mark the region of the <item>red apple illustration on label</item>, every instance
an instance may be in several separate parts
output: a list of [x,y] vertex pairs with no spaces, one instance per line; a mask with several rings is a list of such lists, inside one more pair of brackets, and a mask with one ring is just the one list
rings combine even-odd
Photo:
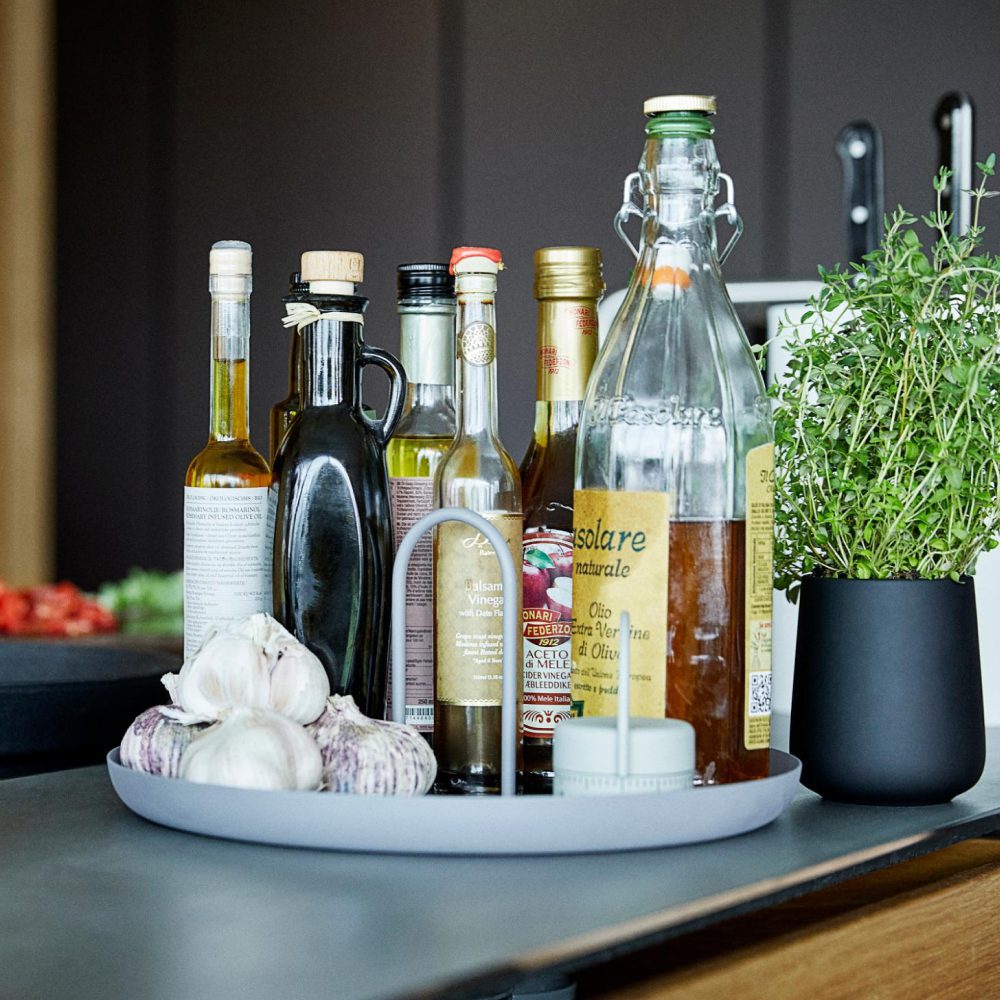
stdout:
[[550,584],[549,571],[534,564],[525,559],[523,566],[523,604],[525,608],[546,608],[546,593]]
[[573,556],[571,551],[569,552],[561,552],[553,554],[552,559],[554,566],[553,577],[563,578],[572,576],[573,566]]

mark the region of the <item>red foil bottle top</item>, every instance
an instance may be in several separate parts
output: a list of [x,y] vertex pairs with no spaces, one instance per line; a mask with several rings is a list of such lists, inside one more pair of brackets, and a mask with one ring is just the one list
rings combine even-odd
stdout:
[[491,248],[462,246],[454,248],[450,261],[449,270],[451,274],[456,274],[456,266],[464,260],[474,257],[484,258],[495,264],[498,270],[503,268],[502,255],[499,250]]

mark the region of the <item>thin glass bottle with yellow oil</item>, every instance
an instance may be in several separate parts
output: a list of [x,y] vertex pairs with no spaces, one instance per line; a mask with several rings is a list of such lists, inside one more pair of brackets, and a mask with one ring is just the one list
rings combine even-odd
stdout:
[[[397,279],[400,326],[400,359],[407,375],[408,385],[405,409],[387,449],[395,546],[421,517],[434,509],[434,474],[454,440],[456,422],[453,398],[455,359],[455,302],[454,279],[445,263],[415,263],[399,265]],[[406,591],[406,722],[430,737],[434,724],[434,629],[431,537],[426,534],[414,551],[409,563]]]
[[[435,615],[435,713],[434,748],[438,763],[437,789],[448,793],[477,794],[499,793],[502,690],[502,617],[505,599],[516,602],[515,611],[520,618],[521,575],[518,571],[515,594],[504,594],[499,564],[489,541],[464,522],[443,522],[436,530],[434,554]],[[495,297],[498,271],[502,265],[499,251],[486,248],[460,247],[453,252],[451,266],[456,278],[458,430],[454,441],[435,476],[435,494],[438,507],[463,507],[479,513],[497,527],[520,570],[522,522],[520,477],[515,463],[500,441],[497,427]]]
[[225,625],[257,612],[271,611],[271,545],[273,520],[269,501],[271,476],[268,464],[252,445],[249,436],[249,300],[251,289],[251,247],[242,241],[225,241],[214,244],[210,254],[210,289],[212,300],[210,427],[209,441],[190,463],[185,480],[184,525],[184,574],[185,658],[197,651],[209,629]]

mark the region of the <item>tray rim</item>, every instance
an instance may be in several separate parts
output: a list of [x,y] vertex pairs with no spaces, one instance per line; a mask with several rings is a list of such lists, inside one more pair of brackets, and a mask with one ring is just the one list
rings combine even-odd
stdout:
[[[312,791],[264,791],[194,783],[133,770],[121,764],[117,746],[106,755],[109,777],[116,794],[129,810],[154,823],[194,834],[249,843],[344,852],[431,856],[533,856],[630,851],[706,842],[747,833],[767,825],[784,813],[799,789],[801,761],[786,752],[771,748],[771,775],[764,779],[662,793],[609,796],[412,797],[319,793]],[[724,821],[697,824],[688,833],[672,813],[694,801],[701,807],[711,801]],[[328,820],[332,836],[317,828],[307,837],[288,832],[303,818]],[[382,823],[389,827],[368,843],[357,841],[353,830]],[[233,815],[247,809],[259,825],[247,831],[232,827]],[[524,829],[525,843],[504,842],[499,827]],[[450,840],[437,840],[445,813],[450,819]],[[486,840],[474,847],[460,838],[486,833]],[[208,816],[213,808],[227,817],[221,825]],[[398,824],[405,825],[407,841],[399,844]],[[596,823],[591,837],[583,826]],[[725,808],[726,803],[740,808],[736,813]]]

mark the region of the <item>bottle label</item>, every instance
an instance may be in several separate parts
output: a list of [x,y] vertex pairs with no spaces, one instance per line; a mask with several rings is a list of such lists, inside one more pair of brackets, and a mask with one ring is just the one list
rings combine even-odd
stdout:
[[462,332],[460,343],[462,359],[467,363],[474,366],[484,366],[493,362],[495,358],[495,330],[490,324],[479,321],[467,325]]
[[596,302],[589,300],[544,300],[539,302],[539,337],[537,367],[537,399],[544,401],[578,401],[583,399],[591,370],[596,356],[598,323]]
[[230,624],[257,612],[273,612],[271,580],[273,533],[272,490],[267,487],[241,488],[184,487],[184,582],[185,660],[197,651],[210,629]]
[[746,461],[747,500],[746,505],[745,619],[746,626],[745,655],[746,673],[744,743],[747,750],[766,749],[770,746],[773,568],[774,444],[765,444],[749,450]]
[[630,612],[631,714],[662,718],[666,713],[667,620],[670,494],[659,492],[585,490],[574,492],[574,528],[572,710],[574,715],[614,716],[617,706],[620,612]]
[[[405,686],[405,722],[423,732],[432,732],[434,720],[434,676],[433,546],[431,533],[427,532],[416,545],[409,561],[406,580],[405,603],[406,613],[405,628],[406,650]],[[396,550],[410,528],[434,507],[433,482],[432,477],[390,477],[390,492],[395,546]]]
[[[436,628],[437,632],[437,701],[447,704],[469,706],[499,706],[502,702],[502,622],[504,598],[500,566],[489,541],[472,527],[462,522],[452,521],[437,526],[435,541]],[[485,515],[503,536],[517,565],[522,557],[522,518],[520,514]],[[517,592],[509,597],[518,603],[515,610],[520,620],[520,580]]]
[[533,528],[524,532],[522,574],[523,612],[522,677],[523,681],[522,732],[525,737],[551,739],[557,723],[570,715],[570,689],[573,549],[571,532]]

